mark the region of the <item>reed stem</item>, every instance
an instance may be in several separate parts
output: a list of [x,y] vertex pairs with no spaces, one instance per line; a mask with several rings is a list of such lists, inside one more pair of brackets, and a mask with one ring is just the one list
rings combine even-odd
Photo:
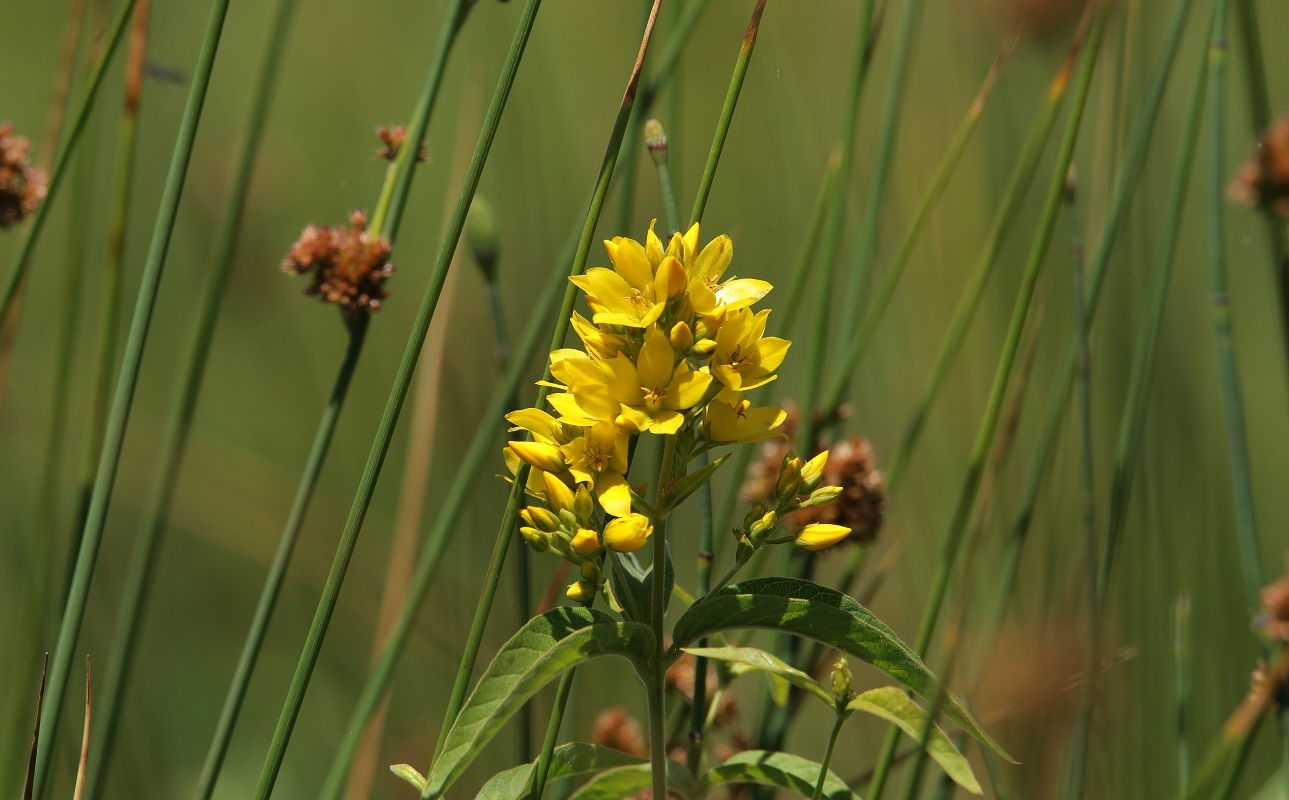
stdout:
[[658,478],[658,507],[665,510],[653,520],[654,530],[652,534],[652,567],[650,623],[655,639],[655,649],[647,679],[648,712],[652,787],[653,797],[668,798],[667,779],[667,755],[665,727],[665,671],[663,664],[666,648],[665,614],[666,582],[663,578],[667,557],[667,526],[670,512],[666,510],[666,488],[670,485],[675,468],[676,436],[668,435],[665,441],[664,452]]

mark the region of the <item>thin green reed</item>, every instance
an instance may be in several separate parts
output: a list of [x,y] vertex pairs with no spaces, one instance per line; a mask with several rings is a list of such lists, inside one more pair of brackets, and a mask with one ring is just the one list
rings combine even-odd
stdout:
[[[488,463],[495,457],[496,429],[488,425],[479,425],[444,499],[434,516],[435,521],[418,556],[408,593],[387,641],[367,678],[345,730],[345,737],[333,758],[319,796],[320,800],[340,800],[363,733],[388,689],[396,666],[414,626],[417,615],[436,574],[442,555],[471,491]],[[564,265],[573,260],[580,224],[554,261],[553,275],[534,306],[504,373],[480,416],[483,420],[500,419],[512,405],[511,399],[518,391],[539,348],[548,323],[568,285]]]
[[1016,163],[1005,187],[1002,200],[970,279],[955,308],[919,400],[887,470],[887,490],[893,494],[902,482],[909,461],[922,433],[926,420],[946,378],[965,341],[967,331],[980,304],[985,288],[993,274],[1003,244],[1023,206],[1027,191],[1036,172],[1039,160],[1054,128],[1058,113],[1068,90],[1071,75],[1091,18],[1087,16],[1073,37],[1065,58],[1049,85],[1019,151]]
[[[942,555],[922,618],[914,648],[920,654],[925,654],[932,640],[965,533],[971,518],[989,452],[994,439],[1012,367],[1015,361],[1034,290],[1053,232],[1069,167],[1081,127],[1082,118],[1111,6],[1099,5],[1092,23],[1054,173],[1047,191],[1039,224],[1018,291],[985,411],[976,434],[963,483],[944,542]],[[893,729],[885,741],[869,791],[870,800],[880,799],[895,753],[899,732]]]
[[[259,800],[271,795],[297,717],[330,620],[386,455],[393,438],[394,430],[455,251],[464,227],[466,217],[494,139],[542,0],[528,0],[523,10],[462,186],[405,349],[343,532],[264,763],[255,796]],[[410,138],[404,149],[415,150],[419,142]]]
[[[1124,157],[1112,188],[1099,238],[1088,263],[1087,309],[1090,321],[1094,319],[1100,292],[1117,236],[1127,215],[1131,197],[1139,179],[1148,153],[1162,100],[1193,0],[1177,0],[1162,49],[1145,96],[1130,129]],[[1058,363],[1055,384],[1043,417],[1037,445],[1023,480],[1018,512],[1010,534],[1017,548],[1022,547],[1032,521],[1038,497],[1060,430],[1073,384],[1075,364],[1075,347],[1069,346]],[[1011,583],[1015,575],[1004,574],[1003,585]]]
[[[270,565],[207,755],[195,794],[201,800],[213,794],[278,597],[315,488],[323,467],[362,349],[369,321],[368,312],[362,311],[348,322],[349,340],[328,402],[324,409],[273,560]],[[392,245],[395,239],[389,232],[401,223],[410,176],[401,174],[415,171],[422,139],[441,83],[446,61],[468,11],[466,0],[453,0],[442,23],[439,44],[414,115],[411,135],[405,139],[388,170],[374,217],[381,219],[368,230],[372,237],[384,236]],[[290,14],[292,9],[283,9],[283,14]]]
[[[462,706],[499,581],[518,515],[518,507],[523,496],[528,471],[527,464],[521,464],[516,472],[489,563],[479,604],[476,609],[449,699],[432,761],[437,759],[443,743]],[[639,54],[616,117],[569,272],[571,276],[581,273],[589,256],[592,241],[635,101],[641,62],[647,49],[647,38]],[[576,298],[576,288],[570,282],[566,287],[551,342],[551,350],[561,347],[570,325],[570,318]],[[548,387],[540,386],[535,405],[540,407],[548,392]],[[544,371],[544,379],[549,381],[549,365]]]
[[1259,596],[1264,580],[1260,543],[1256,523],[1246,425],[1237,361],[1232,334],[1233,325],[1226,259],[1225,189],[1227,174],[1225,160],[1226,93],[1225,84],[1228,49],[1226,34],[1227,0],[1216,0],[1214,25],[1209,54],[1210,75],[1208,85],[1209,156],[1206,204],[1212,321],[1216,341],[1224,423],[1226,431],[1236,530],[1246,604],[1251,613],[1260,606]]
[[[618,208],[613,222],[615,231],[629,231],[634,209],[636,180],[640,158],[639,145],[645,118],[641,105],[637,103],[633,108],[623,140],[621,151],[627,155],[618,171],[617,189],[618,195]],[[648,25],[652,16],[653,0],[640,0],[640,24],[642,28]]]
[[1178,791],[1184,795],[1189,791],[1191,770],[1190,753],[1191,682],[1190,678],[1191,604],[1189,596],[1181,593],[1174,604],[1173,615],[1174,706],[1174,715],[1178,780]]
[[[104,443],[68,601],[60,627],[47,694],[44,700],[35,774],[35,797],[41,798],[47,790],[62,702],[76,641],[85,613],[89,590],[120,457],[150,323],[169,246],[229,1],[214,0],[205,34],[194,72],[145,265],[106,431]],[[43,215],[38,215],[27,235],[33,230]]]
[[874,170],[870,182],[851,273],[843,299],[841,319],[842,329],[852,329],[859,315],[870,268],[877,251],[881,214],[898,136],[901,113],[907,93],[905,89],[908,67],[921,22],[924,0],[904,0],[882,117],[883,121],[874,158]]
[[843,402],[849,380],[869,346],[932,212],[938,204],[982,116],[991,91],[1018,38],[1020,30],[1015,28],[1003,44],[978,94],[951,139],[926,191],[920,200],[908,229],[858,325],[849,341],[837,367],[832,372],[833,378],[820,406],[820,418],[827,419]]
[[[92,462],[100,443],[117,349],[120,283],[137,149],[138,121],[149,35],[150,0],[140,0],[136,8],[125,75],[124,107],[118,138],[114,180],[114,197],[108,257],[104,277],[97,371],[97,383],[90,437],[87,444],[85,491],[89,491]],[[97,733],[94,757],[90,762],[85,796],[91,800],[97,796],[111,755],[111,743],[115,730],[119,700],[116,684],[120,677],[113,663],[107,674],[107,694],[100,688],[97,693],[100,699],[94,718]]]
[[20,291],[25,282],[35,246],[42,232],[55,198],[64,180],[71,157],[84,132],[108,67],[119,45],[137,0],[123,0],[108,28],[102,53],[89,75],[83,95],[80,99],[65,138],[61,142],[51,168],[45,198],[24,230],[16,251],[12,267],[4,285],[3,293],[0,297],[0,328],[12,324],[11,316],[19,311]]
[[1067,213],[1071,227],[1071,251],[1074,268],[1073,288],[1075,313],[1076,367],[1076,394],[1079,417],[1079,515],[1083,542],[1084,598],[1085,607],[1083,680],[1080,689],[1079,705],[1071,740],[1065,797],[1069,800],[1080,800],[1085,793],[1086,765],[1090,744],[1092,717],[1096,694],[1097,678],[1100,668],[1100,648],[1098,619],[1101,602],[1098,590],[1098,544],[1097,540],[1091,395],[1091,355],[1084,289],[1083,232],[1079,221],[1077,180],[1071,172],[1066,191]]
[[[1272,119],[1267,73],[1256,6],[1253,0],[1236,0],[1234,7],[1242,45],[1239,49],[1244,61],[1244,75],[1249,108],[1254,137],[1258,136],[1270,126]],[[1268,211],[1264,211],[1263,220],[1270,260],[1278,291],[1279,310],[1286,357],[1289,357],[1289,229],[1283,219]]]

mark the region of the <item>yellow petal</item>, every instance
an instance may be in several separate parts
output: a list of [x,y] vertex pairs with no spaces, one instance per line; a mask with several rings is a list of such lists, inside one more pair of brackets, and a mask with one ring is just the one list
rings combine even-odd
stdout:
[[606,361],[605,365],[608,370],[605,385],[613,397],[619,402],[625,405],[637,405],[643,402],[642,381],[637,372],[637,368],[625,354],[619,354],[616,358]]
[[547,443],[531,441],[513,441],[508,443],[508,447],[521,459],[534,468],[548,472],[560,473],[564,471],[568,465],[563,453],[558,447]]
[[653,274],[644,247],[633,239],[619,237],[610,242],[605,243],[615,270],[631,287],[642,290],[651,284]]
[[664,256],[663,248],[660,240],[655,232],[655,228],[657,220],[653,219],[650,224],[645,245],[646,252],[646,256],[651,266],[656,269],[657,265],[661,262]]
[[642,407],[622,405],[619,417],[615,422],[619,428],[629,433],[642,433],[650,430],[653,424],[653,419]]
[[591,426],[597,421],[588,411],[582,408],[575,395],[571,393],[553,393],[547,397],[547,401],[559,414],[559,421],[566,424],[580,426]]
[[652,413],[652,424],[649,429],[653,433],[663,435],[676,433],[680,428],[684,420],[684,415],[677,411],[664,408]]
[[712,313],[718,306],[716,297],[706,281],[700,278],[693,278],[690,282],[687,289],[691,305],[696,313],[700,315],[706,315]]
[[647,330],[637,363],[637,370],[639,377],[639,385],[648,390],[666,388],[670,382],[675,366],[675,357],[667,336],[663,331],[655,327]]
[[733,248],[732,239],[727,235],[721,235],[708,243],[696,257],[691,273],[691,277],[700,277],[711,283],[717,282],[727,269],[732,260]]
[[712,375],[705,373],[686,369],[682,373],[679,369],[668,387],[663,402],[663,407],[672,410],[687,410],[701,402],[712,380]]
[[700,227],[699,223],[694,223],[684,235],[683,240],[686,254],[685,263],[690,264],[694,264],[694,256],[698,251],[699,231]]
[[511,412],[504,417],[518,429],[528,430],[537,436],[549,441],[558,439],[560,431],[559,423],[550,414],[543,410],[535,408],[528,408]]
[[724,385],[734,391],[740,391],[744,388],[741,374],[735,369],[727,364],[713,364],[711,367],[711,374]]
[[684,268],[676,258],[664,258],[659,265],[654,277],[654,283],[655,297],[660,301],[673,299],[686,290],[687,278]]
[[546,500],[557,513],[566,510],[573,512],[575,497],[572,491],[562,480],[547,472],[541,473]]
[[771,283],[754,279],[733,279],[717,287],[715,294],[717,304],[727,306],[732,309],[750,306],[762,298],[774,288]]
[[777,337],[766,337],[761,339],[757,347],[760,358],[759,363],[759,369],[767,371],[774,371],[781,365],[791,344],[788,340]]
[[630,508],[631,499],[629,487],[626,480],[621,474],[611,472],[601,473],[595,484],[596,497],[607,513],[616,517],[622,517],[631,513]]

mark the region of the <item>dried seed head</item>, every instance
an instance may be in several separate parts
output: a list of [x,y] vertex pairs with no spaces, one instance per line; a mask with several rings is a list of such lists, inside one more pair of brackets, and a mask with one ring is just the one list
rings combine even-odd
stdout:
[[364,212],[356,211],[351,214],[349,226],[307,226],[282,263],[282,270],[294,275],[311,274],[312,280],[304,294],[320,296],[324,302],[337,305],[348,322],[352,322],[359,314],[378,310],[387,295],[383,284],[395,269],[388,260],[392,247],[387,239],[370,235],[366,230],[367,220]]
[[1261,611],[1258,620],[1262,633],[1270,640],[1280,642],[1289,642],[1289,574],[1264,587],[1260,593]]
[[17,224],[35,211],[46,196],[47,188],[47,177],[43,170],[36,168],[28,163],[30,143],[27,138],[16,135],[13,123],[3,121],[0,125],[0,231]]
[[624,707],[616,706],[605,710],[598,716],[594,724],[591,740],[593,744],[618,750],[627,754],[643,758],[648,755],[648,750],[638,721],[627,713]]
[[1232,200],[1273,213],[1289,220],[1289,113],[1276,121],[1259,136],[1257,149],[1238,170],[1228,190],[1228,195]]
[[[394,161],[397,157],[399,151],[405,142],[407,134],[405,127],[401,124],[390,127],[382,125],[377,127],[376,132],[383,145],[377,149],[376,154],[378,158],[390,161]],[[426,144],[422,141],[418,154],[418,161],[423,162],[428,161],[428,150]]]

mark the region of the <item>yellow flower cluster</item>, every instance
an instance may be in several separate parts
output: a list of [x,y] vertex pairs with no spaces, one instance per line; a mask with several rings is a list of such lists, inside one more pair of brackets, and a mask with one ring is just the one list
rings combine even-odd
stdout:
[[[604,243],[613,268],[595,267],[570,280],[585,293],[592,318],[574,313],[571,323],[585,349],[565,348],[551,353],[551,412],[533,407],[506,416],[515,427],[530,432],[533,440],[510,442],[505,456],[513,474],[522,460],[532,467],[527,485],[528,492],[545,500],[551,509],[525,508],[524,538],[539,549],[553,548],[576,563],[589,564],[602,546],[627,553],[643,547],[653,529],[647,516],[632,512],[632,492],[625,479],[630,438],[639,434],[676,435],[686,441],[684,460],[714,446],[770,439],[787,415],[779,408],[753,408],[742,393],[772,381],[791,344],[785,339],[764,336],[769,310],[753,311],[751,307],[773,288],[766,281],[725,277],[733,256],[733,240],[722,234],[699,249],[699,225],[672,236],[665,246],[651,225],[644,243],[620,236]],[[610,519],[601,534],[594,534],[594,499]]]

